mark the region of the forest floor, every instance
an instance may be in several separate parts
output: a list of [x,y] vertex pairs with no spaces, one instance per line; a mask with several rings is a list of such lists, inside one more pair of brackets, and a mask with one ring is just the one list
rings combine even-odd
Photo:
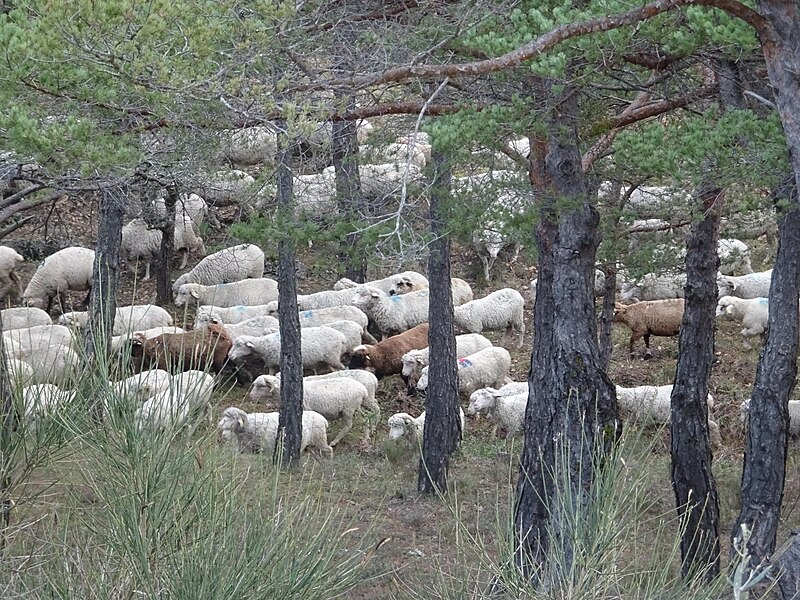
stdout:
[[[514,497],[521,438],[507,446],[504,438],[493,436],[489,420],[468,419],[463,445],[450,464],[450,493],[446,501],[416,495],[418,461],[412,449],[388,441],[386,417],[401,410],[416,415],[423,409],[421,398],[408,396],[397,377],[380,382],[381,423],[369,442],[362,440],[363,422],[359,420],[338,446],[332,459],[320,461],[306,456],[299,472],[284,476],[285,484],[323,497],[324,502],[339,509],[344,529],[358,528],[376,548],[369,568],[374,576],[348,597],[357,598],[384,598],[392,596],[445,597],[439,588],[458,589],[466,576],[465,563],[496,555],[502,546]],[[760,348],[744,351],[736,323],[717,322],[716,357],[709,388],[717,403],[712,415],[721,427],[723,447],[715,452],[713,468],[719,490],[723,553],[726,558],[731,526],[738,512],[744,433],[739,406],[750,395]],[[15,233],[7,244],[25,249],[74,244],[90,246],[96,234],[96,210],[66,202],[57,213],[43,214],[34,224]],[[677,356],[677,338],[654,338],[654,357],[647,361],[627,356],[628,330],[616,324],[610,376],[620,386],[672,384]],[[656,537],[659,525],[674,519],[674,499],[671,486],[668,432],[661,430],[641,431],[643,439],[654,439],[646,473],[652,533]],[[480,262],[468,247],[453,246],[453,275],[466,279],[474,287],[476,298],[493,289],[512,286],[527,296],[528,285],[536,271],[523,253],[513,266],[503,254],[495,268],[495,279],[488,285],[479,282]],[[335,253],[318,246],[299,252],[300,292],[328,289],[337,280]],[[798,441],[790,441],[781,534],[800,526],[800,483]],[[125,270],[118,298],[126,303],[146,303],[155,299],[154,282],[138,282]],[[513,362],[510,376],[518,382],[526,378],[530,363],[532,306],[527,306],[525,343],[521,349],[512,351]],[[217,411],[234,404],[248,411],[257,409],[247,398],[247,387],[231,384],[215,395]],[[209,251],[235,243],[224,230],[206,232]],[[258,465],[266,460],[261,455],[240,458]],[[27,282],[36,262],[25,265],[23,280]],[[175,310],[176,324],[192,318]],[[50,226],[45,238],[42,221],[47,218]],[[277,250],[265,247],[269,260]],[[660,552],[655,542],[646,552]],[[77,302],[85,295],[74,294]]]

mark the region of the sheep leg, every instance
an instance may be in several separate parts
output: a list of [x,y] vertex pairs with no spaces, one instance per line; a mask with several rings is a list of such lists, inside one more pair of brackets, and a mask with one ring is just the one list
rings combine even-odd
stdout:
[[333,447],[337,445],[340,440],[349,432],[352,427],[353,421],[353,414],[345,414],[344,417],[345,422],[343,427],[332,442],[330,442],[329,446]]
[[482,262],[484,270],[485,280],[488,281],[490,280],[490,271],[489,258],[481,253],[480,258]]
[[180,249],[179,252],[181,254],[181,258],[182,258],[180,266],[178,267],[180,271],[181,270],[185,269],[187,265],[188,259],[188,249]]
[[151,264],[148,260],[145,264],[145,274],[142,280],[142,281],[146,281],[150,279],[150,270]]
[[19,298],[22,298],[24,292],[21,280],[16,272],[12,270],[9,275],[9,277],[17,286],[18,294]]
[[645,346],[646,348],[644,357],[647,359],[651,357],[652,353],[650,347],[650,335],[651,334],[647,333],[642,337],[644,338]]

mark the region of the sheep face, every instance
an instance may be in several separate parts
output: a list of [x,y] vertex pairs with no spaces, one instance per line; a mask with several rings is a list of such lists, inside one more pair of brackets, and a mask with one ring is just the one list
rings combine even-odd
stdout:
[[240,409],[233,407],[228,407],[223,413],[217,427],[219,440],[225,442],[230,441],[233,436],[237,436],[245,432],[247,421],[247,415]]
[[233,361],[244,359],[254,353],[253,349],[255,347],[254,343],[241,337],[234,340],[233,345],[228,354],[228,358]]
[[724,315],[728,317],[733,313],[734,308],[729,298],[723,296],[718,302],[716,313],[716,317],[718,318]]
[[389,290],[389,295],[401,295],[415,290],[417,288],[412,281],[406,276],[398,276],[392,284]]
[[257,403],[261,401],[267,402],[275,397],[280,391],[280,380],[278,377],[267,375],[260,375],[253,383],[250,394],[252,400]]
[[470,403],[466,414],[473,415],[488,412],[495,404],[496,398],[500,396],[499,392],[492,388],[485,388],[472,393],[470,397]]
[[413,352],[408,352],[402,358],[402,377],[410,377],[418,367],[420,368],[425,366],[423,358],[419,353]]
[[407,428],[411,424],[412,418],[406,414],[403,413],[399,414],[393,415],[388,419],[389,433],[389,439],[398,439],[402,437],[406,434]]
[[353,351],[348,366],[351,369],[359,369],[368,371],[374,373],[375,369],[371,362],[368,348],[363,345],[361,346],[357,346]]
[[364,286],[364,288],[358,291],[352,298],[352,305],[359,306],[367,306],[371,304],[376,300],[381,298],[384,295],[376,288]]
[[188,304],[194,299],[199,299],[199,294],[197,290],[192,288],[191,284],[183,284],[179,289],[174,302],[176,306],[183,306]]
[[618,302],[615,302],[614,309],[613,318],[613,322],[623,322],[625,318],[628,308],[627,306]]

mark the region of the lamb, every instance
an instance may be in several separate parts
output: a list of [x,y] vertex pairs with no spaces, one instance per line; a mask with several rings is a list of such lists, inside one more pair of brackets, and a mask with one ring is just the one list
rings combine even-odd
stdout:
[[[647,426],[652,425],[662,425],[669,424],[671,420],[671,404],[672,384],[662,386],[640,386],[629,388],[616,386],[617,405],[620,410],[630,421]],[[708,422],[709,433],[712,444],[716,447],[721,447],[721,438],[718,424],[709,417]],[[714,408],[714,400],[712,395],[708,392],[707,401],[709,409]]]
[[223,327],[232,340],[244,335],[253,336],[257,337],[277,330],[279,326],[278,319],[267,315],[252,317],[239,323],[231,324],[224,324],[219,315],[212,313],[202,312],[197,315],[195,322],[195,330],[207,329],[210,323],[214,323]]
[[[235,439],[240,452],[263,453],[270,457],[274,453],[277,441],[279,418],[279,412],[248,414],[236,407],[229,407],[223,412],[217,427],[220,439],[224,441]],[[300,451],[311,448],[332,458],[333,450],[327,442],[327,434],[328,422],[323,416],[313,411],[303,411],[302,420],[302,433]]]
[[363,369],[374,373],[378,379],[391,375],[402,373],[402,356],[412,350],[428,347],[428,337],[429,327],[426,322],[399,335],[385,339],[375,345],[364,345],[355,348],[351,357],[349,365],[350,369]]
[[347,278],[343,278],[334,283],[333,290],[339,290],[353,288],[361,285],[365,285],[377,288],[389,295],[401,295],[413,291],[428,289],[429,283],[425,276],[415,271],[404,271],[404,272],[388,276],[388,277],[359,284]]
[[16,291],[20,297],[23,295],[22,285],[16,270],[25,260],[16,250],[7,246],[0,246],[0,299],[4,298],[9,295],[12,291]]
[[388,296],[377,288],[368,286],[358,287],[358,291],[351,302],[363,311],[374,322],[384,339],[403,332],[419,324],[426,322],[428,317],[429,290],[422,290],[402,295]]
[[741,331],[744,348],[748,350],[752,348],[749,338],[761,335],[763,337],[767,329],[769,316],[769,304],[767,298],[761,298],[745,299],[732,296],[724,296],[718,300],[716,318],[723,316],[727,319],[740,322],[744,327]]
[[163,334],[150,339],[135,335],[132,338],[132,356],[135,365],[145,368],[154,363],[158,368],[178,372],[209,367],[216,372],[221,372],[227,360],[227,355],[233,343],[230,337],[220,325],[210,324],[206,329],[174,334]]
[[[162,234],[160,229],[151,228],[144,219],[137,218],[125,225],[122,230],[121,254],[125,261],[130,265],[135,275],[137,263],[141,260],[145,265],[145,273],[142,281],[150,280],[151,261],[160,253]],[[188,260],[188,254],[192,252],[205,253],[206,249],[202,238],[195,233],[192,219],[187,216],[182,216],[179,222],[177,216],[174,228],[174,251],[181,253],[182,259],[179,269],[185,268]]]
[[177,294],[180,286],[186,283],[199,283],[205,285],[213,285],[238,281],[249,278],[262,278],[264,270],[264,253],[259,247],[252,244],[242,244],[221,250],[202,259],[193,269],[177,278],[173,285],[173,293]]
[[182,428],[200,408],[207,409],[210,398],[213,391],[214,381],[213,377],[202,371],[191,370],[183,373],[172,380],[170,388],[162,391],[144,402],[135,412],[134,421],[139,431],[158,429],[167,430]]
[[[412,350],[406,353],[401,357],[402,367],[401,373],[403,377],[410,381],[414,386],[423,368],[429,365],[429,348],[425,347],[424,349]],[[490,340],[480,334],[465,334],[456,336],[456,358],[462,358],[488,347],[492,346]]]
[[0,310],[0,319],[2,322],[3,331],[7,332],[11,330],[28,328],[36,326],[51,325],[52,320],[48,313],[39,308],[29,307],[17,307]]
[[269,278],[257,278],[255,279],[247,279],[231,283],[208,286],[196,283],[188,283],[180,286],[175,299],[175,306],[182,306],[195,302],[199,305],[212,305],[216,308],[225,308],[241,306],[264,305],[278,298],[278,282]]
[[269,316],[270,304],[265,305],[236,306],[225,308],[206,305],[200,306],[196,314],[194,328],[198,328],[199,324],[204,321],[209,321],[215,318],[227,325],[240,323],[256,317],[260,317]]
[[518,348],[522,346],[525,329],[523,317],[524,299],[518,291],[510,288],[504,288],[490,294],[483,298],[469,302],[455,308],[454,313],[454,323],[457,333],[480,333],[485,330],[505,330],[505,337],[509,337],[512,332],[516,332]]
[[753,273],[741,276],[734,276],[718,275],[717,280],[717,284],[719,288],[719,296],[735,296],[741,298],[749,299],[769,296],[769,292],[771,281],[772,269],[766,271]]
[[93,250],[77,247],[68,247],[56,252],[48,257],[40,264],[23,293],[23,300],[26,306],[43,309],[49,313],[54,298],[58,298],[60,304],[64,304],[64,293],[70,290],[79,291],[90,290],[93,272],[95,254]]
[[[423,437],[426,411],[424,411],[416,418],[412,417],[407,413],[403,412],[394,414],[388,418],[389,431],[388,435],[389,439],[396,440],[405,437],[413,448],[421,448]],[[462,440],[465,430],[465,415],[463,409],[459,408],[461,434]]]
[[[800,435],[800,401],[796,400],[789,400],[788,403],[789,425],[789,435],[796,436]],[[741,403],[740,408],[741,421],[746,424],[750,416],[749,415],[751,399],[747,399]]]
[[[346,339],[341,333],[325,326],[301,328],[301,352],[304,369],[316,371],[320,369],[335,370],[345,369],[341,362],[341,357],[346,344]],[[265,368],[269,374],[274,375],[280,368],[281,344],[279,331],[267,335],[258,337],[250,336],[241,336],[235,340],[228,356],[234,363],[239,364],[249,357],[260,358]]]
[[[504,385],[511,363],[510,353],[503,347],[491,346],[463,358],[457,359],[459,395],[464,399],[468,399],[473,392],[481,388],[490,386],[498,388]],[[428,367],[424,367],[416,386],[417,390],[422,391],[426,390],[428,386]]]
[[470,395],[470,402],[467,413],[471,415],[485,413],[489,415],[495,424],[493,435],[496,435],[498,428],[506,429],[506,441],[522,432],[528,399],[528,391],[513,395],[502,395],[498,390],[491,388],[478,389]]
[[678,336],[683,316],[684,306],[684,299],[670,299],[668,300],[647,301],[629,305],[615,303],[613,322],[626,324],[631,330],[631,335],[629,343],[629,354],[633,355],[633,348],[636,341],[643,337],[646,349],[644,357],[651,357],[650,342],[650,335],[665,336]]
[[627,282],[621,285],[620,298],[623,302],[633,301],[648,301],[684,298],[684,288],[686,284],[686,273],[678,273],[673,275],[663,275],[647,274],[635,282]]
[[[312,410],[318,412],[330,421],[340,418],[344,418],[344,425],[329,446],[334,447],[351,430],[355,412],[362,407],[379,415],[380,409],[375,401],[370,402],[368,390],[360,383],[350,378],[341,377],[336,379],[314,380],[303,380],[303,405],[305,410]],[[279,402],[281,381],[278,377],[267,375],[261,375],[254,381],[250,396],[254,402]],[[368,439],[368,429],[365,433],[365,440]]]
[[[160,327],[168,327],[173,325],[173,318],[167,311],[156,305],[149,304],[143,305],[124,306],[116,309],[113,326],[112,335],[120,335]],[[58,324],[79,329],[86,327],[89,320],[88,312],[73,311],[62,314],[58,319]]]

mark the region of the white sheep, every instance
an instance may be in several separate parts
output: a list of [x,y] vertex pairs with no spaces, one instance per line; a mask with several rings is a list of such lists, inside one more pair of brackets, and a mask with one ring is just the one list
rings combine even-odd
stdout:
[[338,205],[336,199],[336,189],[333,171],[326,170],[321,173],[295,176],[293,180],[293,187],[295,198],[295,213],[319,217],[323,215],[330,215],[334,216],[338,214]]
[[344,349],[343,356],[347,358],[342,362],[347,362],[354,349],[363,343],[362,337],[364,333],[364,329],[358,324],[352,321],[342,320],[327,323],[323,326],[329,327],[339,332],[344,336],[346,341]]
[[735,276],[717,275],[717,283],[719,290],[719,296],[734,296],[746,299],[764,297],[768,297],[771,281],[772,269],[765,271],[752,273],[741,276]]
[[60,305],[64,303],[63,293],[71,290],[78,291],[84,291],[89,290],[91,286],[95,254],[93,250],[77,247],[69,247],[58,251],[49,256],[40,264],[23,293],[23,301],[28,306],[43,309],[49,313],[54,297],[58,297]]
[[506,430],[506,441],[522,432],[528,399],[528,391],[512,395],[502,395],[500,391],[493,388],[484,388],[475,391],[470,396],[470,402],[467,413],[471,415],[485,413],[489,415],[495,424],[493,435],[497,434],[497,429],[501,427]]
[[278,298],[278,283],[272,278],[253,278],[224,284],[210,285],[204,285],[197,283],[187,283],[180,286],[175,299],[175,306],[182,306],[194,303],[201,305],[212,305],[217,308],[225,308],[239,306],[264,305]]
[[262,278],[264,270],[264,253],[258,246],[251,244],[242,244],[221,250],[202,259],[193,269],[179,277],[173,284],[173,293],[177,294],[180,286],[186,283],[199,283],[205,285],[212,285],[237,281],[249,278]]
[[[457,360],[457,369],[459,393],[462,398],[468,399],[473,392],[481,388],[488,387],[498,388],[504,385],[511,363],[510,353],[504,348],[496,346],[492,346]],[[428,386],[428,373],[429,367],[424,367],[416,386],[417,390],[424,391]]]
[[432,147],[430,143],[429,138],[424,132],[417,132],[409,135],[396,138],[396,140],[383,148],[382,155],[387,162],[401,164],[409,162],[422,169],[430,162]]
[[219,206],[234,205],[243,205],[252,195],[255,179],[249,174],[239,170],[230,170],[228,171],[219,171],[203,178],[197,189],[193,190],[209,203]]
[[[617,405],[623,415],[632,422],[647,426],[659,426],[669,424],[671,420],[671,405],[672,385],[664,385],[662,386],[639,386],[628,388],[616,386]],[[721,447],[721,438],[718,424],[709,417],[708,421],[709,433],[712,444],[716,447]],[[709,410],[714,407],[714,400],[712,394],[708,392],[707,401]]]
[[[368,390],[355,379],[341,377],[333,379],[303,379],[303,406],[305,410],[312,410],[321,414],[330,421],[343,418],[344,424],[341,430],[330,444],[333,448],[352,428],[354,413],[361,408],[380,414],[380,409],[377,403],[370,400]],[[250,396],[254,402],[278,403],[280,399],[281,378],[269,375],[260,375],[253,383]],[[365,439],[368,439],[368,429],[365,433]]]
[[[403,438],[407,439],[412,448],[419,449],[422,445],[426,412],[424,410],[419,416],[415,418],[404,412],[396,413],[389,417],[388,421],[389,431],[388,435],[389,439],[395,440]],[[465,415],[463,409],[459,408],[459,412],[462,440],[465,430]]]
[[0,299],[8,296],[12,291],[16,291],[22,298],[23,292],[21,282],[16,270],[25,260],[17,251],[10,247],[6,246],[0,246]]
[[[121,335],[154,328],[172,326],[174,321],[171,315],[165,309],[156,305],[149,304],[143,305],[122,306],[116,309],[112,332],[112,335]],[[66,326],[81,329],[88,325],[89,317],[88,312],[75,311],[63,313],[58,319],[58,324]]]
[[5,358],[5,366],[7,377],[12,388],[18,388],[22,386],[28,386],[34,383],[35,373],[32,367],[27,362],[7,356]]
[[[336,321],[346,320],[356,323],[366,330],[368,323],[368,318],[364,312],[354,306],[347,305],[309,310],[302,310],[299,314],[300,326],[304,327],[319,326]],[[277,316],[277,306],[274,312],[272,316]]]
[[[149,280],[152,260],[159,255],[162,241],[162,230],[150,227],[144,219],[136,218],[122,228],[122,240],[120,249],[123,259],[131,266],[135,275],[138,262],[142,261],[145,265],[145,273],[142,281]],[[174,251],[180,253],[182,258],[179,268],[184,269],[188,261],[188,253],[193,252],[204,254],[206,250],[203,239],[195,233],[192,219],[188,216],[182,216],[180,221],[176,220],[174,227]]]
[[[279,412],[263,413],[247,413],[235,407],[230,407],[225,409],[217,426],[219,438],[224,441],[235,440],[240,452],[263,453],[270,457],[274,453],[278,435]],[[328,422],[322,415],[313,411],[303,411],[302,420],[301,452],[308,448],[312,448],[322,454],[332,458],[333,450],[327,442],[327,434]]]
[[717,247],[717,251],[720,261],[719,271],[724,275],[733,275],[738,272],[745,274],[750,274],[754,272],[752,268],[749,247],[743,242],[737,239],[719,239]]
[[[349,378],[359,382],[367,389],[368,397],[365,406],[377,406],[376,396],[378,384],[378,379],[373,373],[360,369],[345,369],[321,375],[315,375],[304,377],[304,381],[325,380],[343,378]],[[280,377],[280,373],[277,373],[276,377]],[[372,409],[379,411],[379,406],[378,409]]]
[[[421,349],[412,350],[402,355],[402,376],[408,378],[421,374],[422,369],[429,365],[429,347]],[[463,334],[455,337],[456,347],[456,358],[461,358],[477,352],[492,345],[491,341],[480,334]],[[416,380],[410,383],[416,383]]]
[[139,402],[144,402],[145,400],[171,388],[172,380],[171,374],[164,370],[158,369],[149,369],[133,375],[127,378],[111,384],[111,389],[116,396],[132,398]]
[[384,339],[408,330],[415,326],[426,322],[428,318],[429,290],[423,290],[401,295],[388,296],[379,289],[368,286],[356,288],[358,292],[353,297],[352,304],[361,309],[375,324],[381,333]]
[[769,315],[769,305],[768,298],[759,298],[745,299],[732,296],[724,296],[717,301],[716,318],[723,316],[727,319],[739,322],[745,327],[741,330],[744,348],[748,350],[752,348],[749,338],[765,334],[768,325]]
[[458,333],[480,333],[486,330],[504,330],[506,339],[514,332],[517,338],[517,348],[522,346],[525,329],[523,317],[524,299],[518,291],[510,288],[504,288],[490,294],[483,298],[466,303],[454,308],[454,325]]
[[141,431],[148,429],[176,429],[181,427],[189,421],[195,413],[202,409],[207,410],[214,386],[214,377],[202,371],[189,370],[173,377],[169,389],[161,391],[146,401],[136,410],[134,418],[137,428]]
[[[800,401],[796,400],[788,400],[789,428],[789,435],[796,436],[800,435]],[[740,415],[742,423],[746,424],[748,422],[751,399],[747,399],[742,402],[740,406]]]
[[216,319],[225,325],[236,324],[258,317],[269,316],[270,308],[270,304],[265,305],[235,306],[225,308],[206,305],[200,306],[196,314],[194,327],[199,328],[202,322],[208,323]]
[[363,285],[374,287],[379,289],[388,295],[399,295],[414,291],[425,289],[429,288],[429,282],[425,276],[415,271],[405,271],[381,279],[369,281],[363,284],[359,284],[347,278],[341,278],[334,284],[333,289],[338,290],[353,288]]
[[40,419],[45,418],[53,414],[66,403],[72,402],[76,395],[74,391],[63,390],[54,384],[45,383],[27,386],[22,389],[22,396],[25,419],[29,425],[33,425]]
[[202,312],[197,315],[195,322],[195,330],[207,329],[210,323],[221,325],[231,338],[235,339],[244,335],[257,337],[277,330],[279,326],[278,319],[267,315],[252,317],[238,323],[232,324],[225,324],[220,317],[212,312]]
[[[195,193],[180,193],[177,200],[175,208],[175,220],[176,226],[184,221],[187,215],[191,220],[196,232],[200,226],[205,220],[208,214],[208,206],[204,199]],[[159,216],[166,217],[166,200],[167,190],[162,190],[158,197],[153,201],[155,213]]]
[[[395,163],[385,163],[381,164],[359,164],[359,175],[362,193],[366,199],[381,200],[401,195],[403,188],[418,188],[424,181],[421,170],[417,165],[408,163],[399,164]],[[332,181],[335,177],[335,167],[330,166],[323,171]]]
[[[301,350],[304,369],[315,371],[319,369],[334,370],[344,369],[341,358],[346,342],[344,335],[337,331],[324,326],[301,329]],[[279,331],[263,336],[240,336],[233,341],[233,345],[228,355],[229,359],[235,362],[254,356],[262,360],[265,368],[270,375],[278,371],[280,367],[281,345]]]
[[453,304],[454,306],[458,306],[474,300],[473,291],[470,286],[465,280],[458,278],[451,278],[451,292]]
[[0,310],[0,318],[2,321],[3,332],[7,332],[11,330],[28,328],[36,326],[48,325],[52,324],[52,320],[48,313],[39,308],[29,307],[17,307]]
[[125,348],[128,343],[135,338],[140,341],[148,340],[164,334],[171,334],[182,333],[186,332],[183,328],[175,326],[160,326],[142,330],[129,332],[119,335],[112,336],[111,345],[112,352],[119,352]]
[[[347,305],[351,305],[353,298],[359,289],[358,288],[348,288],[340,290],[325,290],[310,294],[297,296],[297,300],[298,310],[303,311],[323,309]],[[273,311],[277,311],[277,300],[270,303],[273,307]],[[269,314],[275,314],[274,312]]]
[[30,349],[15,349],[13,357],[22,360],[33,368],[33,383],[61,383],[67,380],[75,371],[80,364],[80,359],[76,352],[67,346],[55,344],[55,345],[40,346]]

